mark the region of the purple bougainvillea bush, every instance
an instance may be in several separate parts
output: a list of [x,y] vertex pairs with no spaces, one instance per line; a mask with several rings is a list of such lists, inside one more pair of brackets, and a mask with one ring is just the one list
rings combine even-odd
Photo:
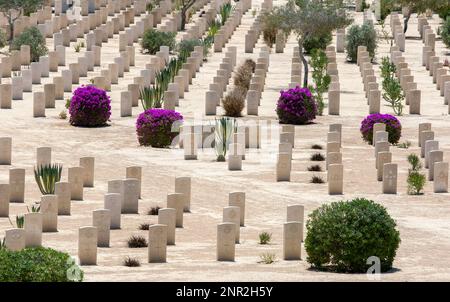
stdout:
[[140,145],[162,148],[169,146],[174,138],[178,135],[177,131],[173,131],[177,127],[176,123],[182,124],[183,118],[181,114],[173,110],[157,109],[148,109],[139,115],[136,122],[136,127],[137,137]]
[[69,111],[70,117],[70,124],[76,126],[92,127],[105,126],[110,117],[111,113],[111,102],[110,98],[105,91],[94,86],[91,85],[87,86],[80,86],[74,91],[70,103]]
[[386,130],[388,133],[388,139],[389,143],[393,144],[397,144],[401,137],[401,133],[402,127],[400,122],[395,116],[388,114],[381,114],[377,113],[375,114],[371,114],[366,117],[361,123],[360,131],[364,140],[370,144],[372,144],[373,140],[373,125],[376,123],[384,123],[386,126]]
[[285,124],[305,124],[310,122],[316,118],[317,108],[316,103],[313,96],[308,88],[302,88],[298,87],[289,90],[280,92],[280,97],[278,101],[276,110],[280,123]]

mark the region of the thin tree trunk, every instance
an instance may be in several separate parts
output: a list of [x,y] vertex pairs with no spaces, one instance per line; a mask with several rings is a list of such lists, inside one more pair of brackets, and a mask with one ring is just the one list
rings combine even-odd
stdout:
[[410,14],[404,18],[404,32],[405,34],[408,28],[408,23],[411,15]]
[[9,51],[11,52],[12,49],[12,45],[14,37],[14,21],[12,20],[12,16],[10,15],[8,19],[9,26],[10,30],[9,43]]
[[181,30],[185,30],[186,20],[186,14],[187,10],[186,10],[183,8],[182,7],[181,14]]
[[304,55],[303,48],[303,39],[299,39],[299,51],[300,57],[302,61],[304,69],[304,76],[303,83],[303,87],[308,87],[308,76],[309,70],[308,63]]

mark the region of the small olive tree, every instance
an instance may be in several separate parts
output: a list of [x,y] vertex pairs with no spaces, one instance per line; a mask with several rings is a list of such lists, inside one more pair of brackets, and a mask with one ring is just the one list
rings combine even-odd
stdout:
[[10,49],[11,47],[14,35],[14,22],[18,19],[24,14],[28,15],[32,12],[34,12],[44,4],[44,0],[0,0],[0,11],[7,20],[10,33],[9,32],[9,37]]
[[351,20],[343,8],[343,2],[339,0],[331,1],[333,0],[289,0],[287,4],[275,10],[274,13],[279,14],[283,22],[280,23],[280,29],[288,33],[293,32],[297,34],[300,51],[300,57],[303,63],[304,69],[304,81],[303,86],[308,88],[308,63],[304,54],[304,41],[310,37],[319,36],[323,36],[331,32],[336,29],[344,27],[350,24]]
[[194,0],[178,0],[177,3],[179,6],[179,7],[181,14],[181,30],[184,30],[185,28],[186,23],[187,19],[187,13],[190,8],[194,5],[196,1]]

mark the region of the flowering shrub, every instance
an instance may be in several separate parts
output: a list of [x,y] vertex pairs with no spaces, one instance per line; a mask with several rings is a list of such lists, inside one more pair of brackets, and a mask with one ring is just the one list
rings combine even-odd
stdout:
[[396,117],[389,114],[381,114],[377,113],[373,114],[367,116],[361,123],[360,131],[364,140],[370,144],[372,144],[373,140],[373,125],[376,123],[384,123],[386,126],[386,130],[388,133],[388,141],[392,144],[397,144],[400,139],[401,135],[401,130],[402,128],[400,122]]
[[155,109],[148,109],[139,115],[136,124],[136,129],[138,140],[141,145],[161,148],[169,146],[174,138],[177,136],[177,132],[172,132],[172,126],[177,121],[181,122],[183,118],[181,114],[173,110]]
[[301,88],[297,86],[296,88],[290,89],[286,91],[281,91],[276,110],[280,123],[285,124],[305,124],[315,119],[317,112],[317,108],[316,103],[309,89],[307,88]]
[[77,126],[95,127],[105,125],[109,119],[111,114],[111,102],[110,98],[105,91],[94,86],[91,85],[87,86],[82,86],[77,88],[73,93],[69,108],[70,120],[70,124]]

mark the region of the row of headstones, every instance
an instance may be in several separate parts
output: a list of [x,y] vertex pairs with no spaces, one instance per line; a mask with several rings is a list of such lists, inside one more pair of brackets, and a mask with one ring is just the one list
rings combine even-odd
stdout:
[[290,78],[289,88],[294,88],[298,86],[302,87],[301,86],[302,80],[302,75],[303,63],[301,60],[299,46],[295,46],[293,49],[293,56],[291,62],[291,80]]
[[245,53],[253,53],[253,50],[261,34],[262,28],[262,20],[265,12],[261,11],[256,17],[245,35],[244,45],[245,49]]
[[220,105],[220,101],[224,93],[227,89],[233,70],[236,65],[237,57],[237,48],[233,46],[228,47],[224,57],[219,65],[216,76],[213,77],[213,83],[209,84],[209,90],[205,94],[205,115],[216,115],[216,107]]
[[260,48],[260,50],[256,62],[255,71],[252,75],[250,83],[249,88],[246,95],[246,99],[247,115],[258,115],[258,108],[261,104],[262,92],[263,92],[266,81],[267,72],[269,71],[270,57],[270,50],[268,46],[264,46]]
[[[24,229],[14,229],[6,230],[6,248],[13,250],[19,250],[26,247],[33,247],[42,246],[42,232],[58,232],[58,215],[70,215],[70,207],[71,195],[69,183],[56,183],[56,190],[54,195],[46,195],[41,197],[40,207],[39,212],[28,213],[24,215]],[[127,178],[121,182],[121,193],[105,194],[105,209],[93,211],[93,225],[99,229],[98,246],[109,246],[109,229],[116,229],[120,228],[121,213],[124,213],[123,206],[123,200],[134,199],[138,200],[140,192],[140,179],[129,177],[141,177],[141,167],[127,167]],[[5,196],[4,191],[1,191],[0,197]],[[110,183],[108,183],[108,190],[110,190]],[[118,181],[113,181],[115,185]],[[187,190],[183,186],[182,190]]]
[[169,84],[168,90],[164,92],[164,99],[163,108],[167,110],[175,110],[175,106],[179,106],[179,100],[180,96],[184,97],[184,92],[189,91],[189,85],[192,84],[192,79],[196,77],[196,73],[200,71],[200,67],[203,65],[204,53],[203,46],[195,46],[194,50],[186,60],[186,63],[183,63],[181,68],[178,72],[178,75],[174,77],[173,83]]
[[[330,195],[339,194],[343,194],[343,169],[341,149],[342,141],[342,124],[330,124],[327,136],[326,161],[328,188],[328,192]],[[279,150],[277,158],[276,173],[276,181],[290,181],[292,165],[292,158],[295,136],[295,126],[291,125],[282,125],[282,129],[280,135],[280,139]]]
[[[94,187],[94,157],[81,157],[79,167],[72,167],[68,168],[68,182],[58,182],[55,187],[55,192],[61,192],[61,204],[60,213],[66,215],[70,215],[70,200],[83,200],[83,187]],[[9,202],[22,203],[25,201],[25,168],[10,168],[9,173],[9,183],[3,185],[4,193],[4,198],[2,202],[4,212],[2,212],[3,217],[7,216],[9,212]],[[12,141],[11,137],[2,137],[0,140],[0,163],[3,165],[11,165]],[[36,166],[51,165],[51,147],[40,147],[36,149]],[[59,195],[59,193],[54,194]]]
[[396,77],[400,80],[400,84],[404,92],[405,96],[405,103],[410,106],[409,111],[410,114],[421,114],[421,90],[417,90],[417,84],[414,80],[414,76],[411,74],[411,70],[409,66],[398,47],[399,46],[392,46],[390,54],[391,62],[395,64],[396,70]]
[[[120,229],[120,225],[121,213],[137,213],[137,208],[130,211],[126,207],[127,198],[133,197],[128,194],[127,196],[123,195],[124,185],[132,180],[136,181],[136,179],[128,179],[124,180],[116,180],[108,182],[108,194],[105,195],[105,209],[102,209],[93,211],[93,226],[79,228],[78,255],[81,265],[97,265],[97,247],[110,247],[110,229]],[[166,207],[158,210],[158,223],[149,227],[149,246],[148,248],[149,262],[166,262],[166,249],[167,245],[175,245],[176,228],[183,228],[184,212],[190,212],[191,190],[191,177],[177,177],[175,180],[175,193],[168,194]],[[130,193],[134,193],[133,199],[136,200],[140,197],[136,182],[134,188]]]
[[[448,70],[440,60],[440,57],[435,54],[434,46],[427,45],[425,42],[425,45],[422,49],[422,66],[425,66],[427,71],[429,71],[429,75],[433,77],[433,81],[436,85],[436,89],[440,91],[440,96],[444,96],[444,104],[447,105],[449,104],[450,96],[450,75],[448,74]],[[429,31],[432,29],[427,29],[424,31]],[[450,112],[450,104],[449,106],[449,114]],[[422,27],[425,28],[425,26]],[[430,36],[430,34],[427,35]]]
[[[85,56],[78,58],[78,62],[69,64],[69,70],[63,70],[60,77],[53,77],[53,83],[44,84],[44,92],[35,92],[33,96],[33,117],[45,117],[45,108],[55,108],[55,99],[63,99],[65,92],[71,92],[72,84],[78,84],[80,76],[87,76],[87,71],[93,71],[95,66],[100,66],[101,56],[101,46],[92,44],[92,39],[87,38],[87,41],[91,41],[88,51],[85,52]],[[39,62],[33,62],[30,67],[31,79],[31,84],[39,84],[41,81],[41,76],[49,76],[49,71],[58,72],[58,66],[65,66],[65,45],[58,45],[58,35],[64,35],[58,32],[55,36],[55,51],[49,52],[48,56],[41,57]],[[105,89],[110,89],[111,82],[117,82],[118,74],[121,70],[115,66],[109,66],[111,70],[102,70],[99,77],[93,79],[95,85]],[[104,38],[113,35],[112,27],[108,34],[102,31],[96,33],[101,38],[100,45]],[[134,48],[129,48],[129,63],[134,65]],[[25,82],[30,82],[27,78],[28,73],[22,72]],[[83,36],[83,31],[72,30],[79,33]],[[95,38],[95,34],[87,34],[88,38],[90,36]],[[103,14],[105,22],[108,14]],[[127,65],[123,65],[124,69],[130,67]],[[70,36],[66,41],[70,44]],[[125,27],[125,22],[122,23]],[[78,35],[75,35],[75,40]],[[15,89],[20,90],[20,88]]]
[[400,17],[398,13],[394,12],[390,14],[390,23],[391,33],[395,43],[399,48],[400,51],[403,52],[405,51],[405,35]]
[[[216,261],[235,261],[236,251],[236,246],[239,242],[240,232],[240,227],[244,225],[244,215],[242,212],[243,208],[239,206],[232,206],[231,199],[231,194],[244,194],[239,192],[230,193],[230,206],[223,208],[223,222],[217,225],[217,240]],[[303,234],[304,230],[304,206],[300,205],[292,205],[287,207],[287,217],[286,221],[283,225],[283,238],[282,242],[283,254],[283,260],[301,260],[301,244],[304,238]]]
[[377,170],[377,180],[382,182],[382,189],[384,194],[397,194],[397,182],[398,166],[396,163],[392,163],[392,154],[389,149],[390,149],[390,144],[388,141],[388,133],[386,130],[386,125],[383,123],[375,123],[373,126],[373,141],[375,160],[375,166]]
[[242,17],[245,12],[243,9],[243,5],[239,1],[232,13],[228,18],[223,26],[221,26],[218,32],[214,36],[214,52],[222,52],[222,50],[228,42],[231,37],[236,29],[241,23]]
[[[242,170],[242,162],[245,158],[245,148],[261,148],[260,124],[255,124],[250,126],[237,126],[236,132],[231,136],[231,140],[227,147],[228,153],[228,166],[229,170]],[[184,160],[198,160],[198,148],[210,148],[214,147],[215,141],[215,130],[213,126],[191,125],[184,125],[180,127],[179,143],[179,147],[184,149]]]
[[327,73],[330,77],[331,80],[328,89],[328,115],[340,115],[340,90],[339,75],[337,63],[336,58],[336,48],[330,44],[326,49],[325,53],[328,61],[327,66]]
[[359,66],[363,84],[363,89],[365,92],[365,96],[367,100],[367,105],[369,105],[369,114],[380,113],[380,108],[381,92],[379,88],[371,60],[368,52],[366,46],[358,46],[357,59],[357,63]]
[[433,189],[435,193],[444,193],[448,192],[448,179],[449,163],[444,161],[443,157],[444,155],[443,151],[439,149],[439,141],[435,139],[435,135],[431,128],[431,123],[420,123],[419,128],[418,143],[421,148],[421,157],[425,159],[425,168],[428,168],[428,180],[433,182]]
[[218,11],[223,3],[223,0],[217,0],[207,1],[203,0],[198,3],[199,8],[201,5],[200,11],[205,11],[198,18],[191,23],[186,25],[186,30],[180,33],[181,35],[181,40],[196,39],[200,39],[208,28],[208,25],[216,18]]
[[[13,37],[16,37],[22,33],[26,28],[31,27],[36,27],[44,23],[48,20],[52,18],[52,8],[49,6],[44,6],[43,8],[27,16],[22,15],[14,21],[13,31]],[[10,36],[10,28],[8,27],[6,32],[7,36]]]

